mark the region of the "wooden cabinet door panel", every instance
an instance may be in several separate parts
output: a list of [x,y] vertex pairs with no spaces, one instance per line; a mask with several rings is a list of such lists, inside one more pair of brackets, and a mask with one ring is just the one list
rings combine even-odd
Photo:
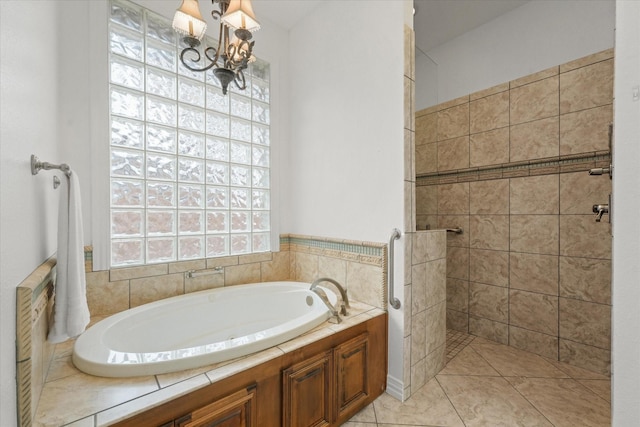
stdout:
[[256,412],[256,386],[247,389],[243,389],[202,408],[192,412],[189,416],[176,420],[176,427],[257,427]]
[[369,361],[369,340],[367,334],[363,334],[336,347],[334,350],[336,373],[336,392],[338,416],[354,405],[358,405],[361,400],[365,400],[370,393],[368,381]]

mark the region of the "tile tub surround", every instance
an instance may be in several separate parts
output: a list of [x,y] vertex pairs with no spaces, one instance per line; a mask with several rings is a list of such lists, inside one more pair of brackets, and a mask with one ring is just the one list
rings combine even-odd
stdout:
[[[340,324],[325,323],[301,336],[272,348],[244,357],[216,364],[190,370],[160,375],[129,378],[105,378],[88,375],[77,370],[70,361],[74,341],[68,341],[55,346],[54,358],[49,370],[35,418],[34,425],[45,427],[56,427],[69,424],[94,427],[110,425],[198,389],[229,377],[237,373],[290,352],[310,343],[366,321],[374,317],[385,315],[385,311],[354,300],[350,315]],[[94,317],[93,322],[101,319]]]
[[[607,203],[612,184],[607,176],[588,176],[587,169],[609,165],[608,125],[612,120],[613,50],[608,50],[429,108],[416,114],[416,208],[418,229],[463,226],[465,234],[448,236],[447,267],[447,324],[450,328],[490,339],[608,375],[610,371],[611,257],[611,229],[606,215],[600,223],[595,222],[591,209],[593,204]],[[469,138],[469,150],[458,150],[463,160],[438,157],[453,139]],[[468,118],[459,112],[468,110]]]

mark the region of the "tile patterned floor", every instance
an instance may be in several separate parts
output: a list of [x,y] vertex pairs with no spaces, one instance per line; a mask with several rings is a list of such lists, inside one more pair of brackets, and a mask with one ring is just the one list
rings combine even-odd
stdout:
[[385,394],[352,418],[344,427],[369,427],[432,426],[473,427],[480,426],[493,427],[504,426],[593,427],[610,426],[610,381],[608,377],[487,340],[448,330],[447,337],[447,366],[435,377],[403,403]]

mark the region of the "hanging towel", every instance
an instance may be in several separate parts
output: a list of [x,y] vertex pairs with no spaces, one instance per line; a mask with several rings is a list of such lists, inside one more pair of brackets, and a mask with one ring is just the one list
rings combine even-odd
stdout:
[[84,262],[84,242],[79,181],[76,172],[70,171],[69,177],[62,180],[59,211],[58,226],[57,277],[55,285],[54,310],[53,323],[48,336],[48,340],[53,343],[63,342],[82,333],[89,322],[90,318],[86,295],[86,286]]

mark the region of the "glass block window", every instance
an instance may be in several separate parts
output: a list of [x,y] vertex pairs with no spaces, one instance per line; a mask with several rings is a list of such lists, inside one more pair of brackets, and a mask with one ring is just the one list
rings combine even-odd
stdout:
[[[205,73],[190,72],[179,60],[182,42],[172,29],[170,20],[125,0],[111,0],[110,5],[109,40],[110,94],[110,173],[111,265],[115,267],[270,251],[270,145],[269,64],[258,59],[246,72],[247,89],[240,91],[231,83],[227,97],[223,95],[218,82],[210,70]],[[214,45],[214,40],[206,40],[203,44]]]

